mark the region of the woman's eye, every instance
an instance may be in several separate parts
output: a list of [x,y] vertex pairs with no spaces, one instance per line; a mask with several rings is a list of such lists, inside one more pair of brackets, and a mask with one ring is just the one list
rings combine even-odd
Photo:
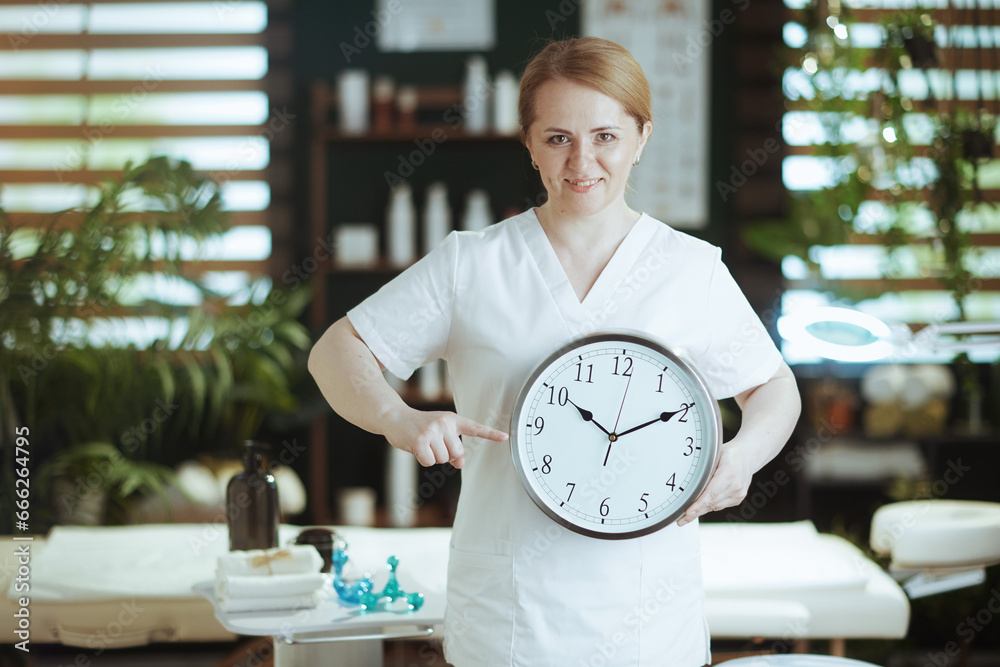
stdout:
[[564,135],[553,135],[548,139],[549,143],[556,144],[563,144],[568,142],[568,138]]
[[616,137],[610,133],[599,133],[597,136],[598,140],[602,142],[607,142],[614,141]]

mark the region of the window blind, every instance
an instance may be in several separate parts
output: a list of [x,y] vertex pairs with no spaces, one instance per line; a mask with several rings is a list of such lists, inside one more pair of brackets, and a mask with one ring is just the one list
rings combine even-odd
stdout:
[[[268,96],[269,44],[274,39],[266,2],[214,1],[126,2],[107,0],[84,3],[15,3],[0,5],[0,201],[16,226],[41,226],[53,213],[92,202],[98,182],[118,175],[129,160],[137,164],[156,154],[185,160],[217,181],[232,226],[222,239],[203,248],[193,269],[223,294],[243,291],[255,277],[267,274],[272,241],[270,167],[272,138],[289,124]],[[176,286],[154,277],[138,288],[161,299]],[[60,225],[79,222],[80,216],[71,213],[60,217]],[[173,293],[167,298],[184,300],[184,295]]]

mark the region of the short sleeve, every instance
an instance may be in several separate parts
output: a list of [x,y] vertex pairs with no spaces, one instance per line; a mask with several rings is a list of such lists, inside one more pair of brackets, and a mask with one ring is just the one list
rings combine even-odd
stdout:
[[698,367],[706,377],[710,389],[717,399],[728,398],[767,382],[777,370],[782,359],[769,334],[721,259],[721,251],[717,250],[709,283],[707,310],[709,326],[708,346],[698,359]]
[[347,317],[377,359],[394,375],[403,380],[409,378],[416,369],[445,355],[451,328],[457,261],[457,232],[452,232],[440,245],[347,313]]

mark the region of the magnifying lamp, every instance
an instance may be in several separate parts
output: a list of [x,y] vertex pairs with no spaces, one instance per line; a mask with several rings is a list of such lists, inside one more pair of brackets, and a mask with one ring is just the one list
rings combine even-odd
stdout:
[[829,359],[852,362],[868,362],[883,359],[895,352],[916,351],[933,353],[944,352],[960,352],[1000,346],[1000,322],[954,322],[930,324],[915,333],[906,325],[899,323],[891,325],[869,314],[845,307],[825,306],[806,309],[780,317],[777,323],[778,333],[787,341],[802,345],[814,354]]

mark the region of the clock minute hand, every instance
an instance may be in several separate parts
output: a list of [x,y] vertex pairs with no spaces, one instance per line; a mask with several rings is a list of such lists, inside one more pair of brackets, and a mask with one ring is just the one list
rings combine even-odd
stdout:
[[604,427],[594,420],[592,412],[577,405],[571,400],[567,399],[579,412],[584,421],[591,422],[607,435],[611,435]]
[[620,437],[658,422],[664,422],[668,421],[675,415],[683,411],[682,410],[671,412],[664,412],[657,418],[649,421],[617,434]]

